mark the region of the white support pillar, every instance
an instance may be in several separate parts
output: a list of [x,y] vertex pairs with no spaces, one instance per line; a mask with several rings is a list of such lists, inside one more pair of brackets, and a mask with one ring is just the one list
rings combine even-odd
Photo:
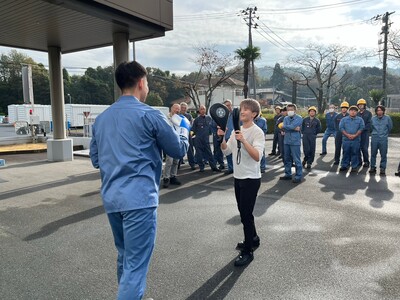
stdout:
[[64,99],[63,78],[61,60],[61,51],[59,47],[48,47],[49,68],[50,82],[50,88],[51,102],[53,126],[53,139],[49,139],[47,142],[47,157],[49,161],[69,161],[73,160],[73,145],[71,139],[66,139],[65,120]]
[[[129,61],[129,37],[128,33],[120,32],[118,33],[114,33],[113,36],[113,46],[114,66],[114,70],[116,69],[119,64],[125,61]],[[116,101],[119,97],[121,94],[121,92],[115,81],[115,77],[114,79],[114,100]]]

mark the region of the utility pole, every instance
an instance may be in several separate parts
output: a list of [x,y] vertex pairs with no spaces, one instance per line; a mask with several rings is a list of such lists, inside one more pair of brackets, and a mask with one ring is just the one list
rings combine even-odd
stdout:
[[[377,15],[375,18],[376,21],[379,17],[381,17],[383,25],[381,29],[380,35],[384,34],[383,47],[383,67],[382,84],[382,88],[384,95],[383,94],[382,104],[385,105],[385,103],[387,96],[386,84],[387,64],[388,40],[389,28],[392,23],[389,23],[389,16],[395,12],[388,13],[390,12],[387,12],[383,15]],[[378,43],[378,44],[382,44],[381,38]]]
[[[248,46],[249,50],[251,50],[253,46],[252,45],[252,34],[251,29],[253,28],[257,28],[258,24],[255,21],[255,19],[259,19],[260,18],[255,16],[257,9],[257,7],[247,7],[246,9],[241,11],[241,12],[245,17],[246,24],[248,25],[249,29],[249,37]],[[250,86],[252,85],[253,87],[253,95],[255,100],[256,98],[256,86],[255,73],[254,60],[252,57],[249,62],[249,65],[251,61],[251,74],[252,74],[251,78],[252,80]],[[247,15],[248,19],[247,21],[246,17]]]

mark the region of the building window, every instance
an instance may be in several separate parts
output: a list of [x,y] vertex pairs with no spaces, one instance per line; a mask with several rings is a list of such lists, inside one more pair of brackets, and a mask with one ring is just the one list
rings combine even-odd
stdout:
[[206,93],[206,91],[204,90],[199,90],[198,93],[199,96],[205,95]]
[[235,92],[235,96],[243,96],[243,90],[240,90],[236,89]]

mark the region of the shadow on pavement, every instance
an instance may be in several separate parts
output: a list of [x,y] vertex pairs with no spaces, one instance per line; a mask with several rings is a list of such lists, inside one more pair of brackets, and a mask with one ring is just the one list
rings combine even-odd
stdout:
[[96,172],[85,173],[87,174],[69,176],[65,179],[48,182],[41,184],[29,186],[4,192],[0,194],[0,200],[5,200],[9,198],[14,197],[21,196],[27,194],[44,190],[69,184],[72,184],[84,181],[88,181],[99,180],[100,176],[99,172],[95,171]]
[[103,205],[101,205],[75,214],[50,223],[42,227],[39,231],[29,235],[22,240],[25,241],[30,241],[42,238],[50,235],[55,232],[62,227],[76,223],[87,219],[92,218],[105,213]]
[[234,259],[230,261],[220,270],[209,279],[199,288],[187,298],[187,300],[210,299],[224,299],[228,294],[236,282],[247,266],[241,267],[234,267]]

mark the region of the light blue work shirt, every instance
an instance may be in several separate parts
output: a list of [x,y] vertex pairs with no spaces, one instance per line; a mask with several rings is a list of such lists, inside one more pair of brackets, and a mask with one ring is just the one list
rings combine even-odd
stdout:
[[325,116],[326,124],[326,129],[327,129],[331,131],[335,131],[335,119],[338,114],[337,112],[333,112],[333,113],[328,112]]
[[254,123],[263,130],[265,136],[267,133],[267,122],[265,118],[263,117],[258,117],[254,119]]
[[[354,118],[350,116],[343,117],[339,124],[339,130],[343,133],[343,131],[346,131],[346,133],[351,134],[355,134],[359,131],[363,131],[365,126],[364,123],[363,119],[361,117],[355,116]],[[347,137],[343,134],[343,140],[346,141],[352,141]],[[360,134],[354,141],[358,141],[361,139]]]
[[181,158],[186,154],[188,143],[186,137],[180,137],[170,124],[165,116],[159,111],[141,102],[133,96],[121,96],[117,101],[97,117],[92,129],[93,134],[90,146],[90,155],[93,166],[100,169],[102,185],[101,190],[104,207],[107,213],[119,212],[158,206],[158,195],[162,164],[161,149],[170,157]]
[[372,131],[371,136],[374,137],[384,138],[388,138],[388,136],[393,127],[393,125],[392,121],[390,117],[386,115],[384,115],[380,118],[377,116],[372,117]]
[[284,144],[291,145],[301,145],[301,132],[294,129],[297,127],[302,127],[302,121],[303,121],[302,117],[296,114],[292,117],[288,116],[284,117],[283,124],[283,129],[285,133],[284,138]]

